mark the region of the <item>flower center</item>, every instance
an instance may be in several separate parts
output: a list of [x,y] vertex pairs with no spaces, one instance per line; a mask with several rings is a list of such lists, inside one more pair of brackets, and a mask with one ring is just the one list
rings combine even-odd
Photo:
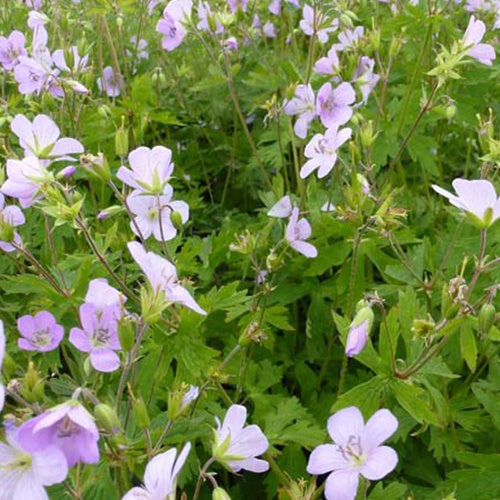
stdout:
[[65,438],[70,437],[74,434],[79,433],[79,427],[67,416],[65,416],[58,428],[57,433],[57,437],[61,438]]
[[93,342],[94,346],[100,346],[107,345],[110,338],[110,333],[108,329],[103,327],[96,329],[94,332],[93,338]]
[[363,452],[361,445],[359,436],[351,435],[348,440],[346,446],[341,446],[337,445],[339,453],[341,453],[345,460],[358,467],[360,467],[366,460],[367,456]]
[[50,343],[51,339],[51,335],[50,330],[46,329],[44,330],[40,330],[34,333],[32,344],[42,347],[46,346]]

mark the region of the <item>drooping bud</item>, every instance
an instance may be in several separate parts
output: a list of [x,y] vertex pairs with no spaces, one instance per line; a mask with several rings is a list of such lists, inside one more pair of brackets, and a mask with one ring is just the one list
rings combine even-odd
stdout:
[[216,487],[212,492],[212,500],[231,500],[231,498],[227,492],[221,487]]
[[124,316],[118,323],[118,336],[122,349],[127,352],[131,351],[133,347],[135,342],[137,322],[133,316]]
[[122,116],[121,121],[121,126],[117,130],[115,136],[115,149],[116,155],[120,157],[124,157],[127,155],[129,147],[128,138],[128,131],[125,125],[125,118],[126,117]]
[[115,216],[125,211],[125,207],[124,207],[120,205],[114,205],[100,211],[97,215],[97,219],[102,220],[104,220]]
[[149,427],[150,423],[150,418],[145,404],[142,398],[134,398],[132,402],[132,406],[135,422],[137,426],[141,429],[145,429]]
[[121,424],[119,419],[115,411],[108,404],[100,403],[94,407],[94,415],[98,423],[104,428],[113,434],[119,433],[121,428]]
[[[346,341],[345,353],[348,357],[352,357],[360,353],[364,348],[372,327],[374,319],[374,314],[372,308],[363,301],[358,304],[357,312],[350,326]],[[365,304],[360,307],[361,303]]]
[[484,336],[487,336],[493,325],[495,321],[496,311],[495,307],[491,304],[485,303],[481,308],[478,315],[478,321],[479,333]]
[[170,219],[174,227],[179,231],[181,231],[183,226],[182,216],[178,211],[172,210],[170,213]]

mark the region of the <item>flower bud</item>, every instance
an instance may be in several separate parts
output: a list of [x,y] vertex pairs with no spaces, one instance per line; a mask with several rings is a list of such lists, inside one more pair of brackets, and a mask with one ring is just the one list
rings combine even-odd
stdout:
[[56,175],[56,179],[58,180],[62,180],[67,179],[73,176],[76,171],[76,167],[73,165],[71,165],[64,168],[57,174]]
[[181,231],[183,226],[182,216],[178,211],[172,210],[170,213],[170,219],[174,227],[179,231]]
[[487,336],[493,325],[495,321],[496,311],[495,307],[491,304],[485,303],[481,308],[478,315],[478,321],[479,333],[482,335]]
[[97,421],[103,428],[107,430],[113,434],[119,433],[121,428],[121,424],[119,419],[115,411],[108,405],[101,403],[96,405],[94,411],[94,415]]
[[128,131],[125,126],[125,118],[123,115],[122,118],[121,125],[116,132],[115,137],[115,149],[116,155],[120,157],[124,157],[127,155],[129,147],[128,138]]
[[366,304],[365,306],[360,308],[356,314],[350,326],[346,342],[345,352],[348,357],[352,357],[360,353],[364,348],[372,327],[374,319],[374,314],[372,308]]
[[435,322],[431,319],[414,319],[413,324],[411,330],[416,337],[421,338],[426,338],[434,332],[435,328]]
[[222,488],[220,487],[216,487],[212,492],[212,500],[231,500],[231,498],[227,492]]
[[115,205],[107,208],[101,211],[97,214],[97,219],[100,220],[104,220],[112,217],[121,213],[125,211],[124,207],[119,205]]
[[6,221],[3,220],[0,215],[0,241],[8,243],[13,241],[14,239],[14,227]]
[[150,418],[145,404],[142,398],[135,398],[132,403],[132,407],[136,424],[141,429],[145,429],[149,427],[150,423]]
[[111,179],[111,175],[108,163],[106,159],[102,153],[98,153],[98,155],[96,156],[89,154],[80,156],[80,164],[89,172],[99,178],[105,182],[107,182]]
[[118,324],[118,336],[122,349],[127,352],[131,351],[134,345],[135,341],[135,336],[137,323],[133,317],[128,316],[121,319]]
[[116,20],[116,24],[119,30],[120,29],[121,29],[123,25],[123,17],[121,16],[117,16]]
[[368,121],[363,123],[360,132],[361,144],[366,148],[370,148],[373,144],[375,139],[378,134],[374,133],[373,126],[373,120]]

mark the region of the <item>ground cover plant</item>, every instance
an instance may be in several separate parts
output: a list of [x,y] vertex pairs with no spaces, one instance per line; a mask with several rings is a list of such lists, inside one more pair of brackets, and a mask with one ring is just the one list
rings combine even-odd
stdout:
[[500,32],[500,3],[496,0],[333,1],[273,0],[169,0],[10,0],[1,3],[0,232],[0,499],[266,499],[500,499],[500,380],[498,307],[500,268],[499,130],[500,67],[496,54]]

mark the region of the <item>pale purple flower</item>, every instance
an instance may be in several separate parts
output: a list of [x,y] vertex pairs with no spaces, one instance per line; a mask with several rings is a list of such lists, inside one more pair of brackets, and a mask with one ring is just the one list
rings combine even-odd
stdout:
[[336,212],[337,210],[335,204],[329,201],[327,201],[321,206],[320,211],[325,213]]
[[160,0],[149,0],[148,7],[148,14],[151,16],[154,9],[159,3],[160,5]]
[[487,228],[500,218],[500,197],[497,197],[495,189],[492,183],[486,180],[469,180],[457,178],[451,183],[458,196],[436,185],[432,185],[432,188],[439,194],[447,198],[451,204],[461,209],[474,221],[478,223],[481,227]]
[[95,370],[103,372],[111,372],[117,370],[120,366],[120,359],[115,351],[120,350],[121,348],[117,332],[117,322],[121,312],[119,307],[114,306],[108,306],[97,308],[93,303],[84,303],[79,309],[80,321],[83,329],[75,327],[70,330],[69,341],[79,350],[89,354],[91,364]]
[[178,281],[176,269],[174,265],[162,257],[152,252],[147,252],[141,244],[137,242],[129,242],[127,245],[130,252],[136,263],[140,266],[147,278],[155,294],[163,293],[165,301],[181,304],[204,316],[206,313],[196,302],[190,294]]
[[71,400],[52,408],[22,424],[17,435],[18,441],[21,447],[30,452],[42,452],[49,447],[55,446],[62,451],[66,459],[68,467],[72,467],[79,462],[91,464],[98,463],[99,459],[99,452],[97,444],[99,435],[94,419],[88,411],[76,400]]
[[267,21],[264,25],[262,29],[263,30],[263,34],[268,38],[275,38],[276,36],[276,30],[274,25],[271,21]]
[[292,203],[289,195],[285,195],[267,212],[267,215],[271,217],[282,218],[287,218],[291,216],[292,212]]
[[[279,15],[281,8],[281,0],[271,0],[271,2],[268,7],[268,9],[271,13],[275,15]],[[295,6],[295,7],[299,7],[299,0],[287,0],[287,2]]]
[[[2,368],[5,352],[6,339],[5,337],[3,321],[0,319],[0,374]],[[2,411],[4,406],[5,400],[5,389],[4,385],[0,381],[0,412]]]
[[311,236],[312,230],[308,221],[304,218],[298,219],[299,215],[299,208],[294,207],[288,224],[285,233],[285,237],[291,247],[308,258],[315,258],[317,255],[317,249],[311,244],[305,241],[307,239]]
[[145,194],[137,190],[132,193],[127,199],[127,204],[131,212],[136,216],[133,222],[131,222],[131,228],[136,235],[140,236],[138,229],[145,239],[153,235],[157,241],[168,241],[176,237],[177,233],[177,229],[174,225],[171,219],[171,214],[175,212],[179,213],[183,224],[189,219],[189,205],[183,201],[171,201],[172,193],[172,189],[166,190],[168,194],[158,195],[153,195]]
[[189,389],[184,395],[182,399],[180,407],[180,411],[181,411],[198,398],[200,393],[200,390],[198,386],[190,385]]
[[294,97],[288,101],[286,100],[283,108],[286,115],[296,115],[297,117],[294,127],[295,134],[300,138],[306,138],[310,122],[315,118],[316,114],[315,98],[314,93],[310,84],[300,84],[296,88]]
[[64,454],[58,447],[50,445],[43,449],[35,452],[30,452],[20,444],[18,437],[18,429],[11,425],[6,425],[5,435],[7,443],[0,442],[0,482],[1,486],[0,497],[3,500],[45,500],[49,499],[44,487],[61,483],[66,479],[68,472],[68,465]]
[[365,320],[358,325],[352,324],[350,327],[346,341],[345,352],[348,357],[352,357],[360,353],[363,349],[365,345],[368,338],[369,320]]
[[49,184],[55,180],[52,173],[48,171],[37,157],[30,156],[21,161],[11,159],[7,160],[7,179],[0,188],[0,191],[6,195],[18,199],[22,208],[27,208],[33,205],[37,201],[43,198],[40,192],[40,188],[45,184]]
[[64,336],[64,329],[61,325],[57,324],[55,317],[48,311],[40,311],[35,316],[27,315],[20,317],[17,321],[17,326],[19,331],[23,338],[18,339],[18,345],[20,349],[31,351],[48,352],[57,348]]
[[[30,11],[28,15],[28,19],[27,23],[29,28],[34,31],[35,29],[48,23],[50,20],[46,15],[40,12],[34,11]],[[45,36],[44,34],[45,42],[44,44],[45,46],[48,39],[48,34],[45,30]]]
[[267,461],[255,457],[266,452],[269,446],[268,440],[258,425],[249,425],[244,427],[247,416],[247,411],[244,406],[233,404],[227,411],[223,423],[216,417],[217,428],[215,434],[215,441],[213,445],[213,454],[216,459],[234,472],[245,470],[258,473],[265,472],[269,469],[269,465]]
[[103,70],[102,76],[97,79],[97,85],[99,89],[100,93],[105,92],[108,97],[116,97],[120,95],[121,89],[120,90],[121,75],[116,75],[113,68],[110,66],[106,66]]
[[41,7],[42,3],[43,0],[18,0],[22,3],[25,3],[27,6],[36,10],[37,10]]
[[312,7],[308,5],[304,5],[302,12],[303,18],[300,22],[300,27],[306,35],[311,36],[315,33],[318,39],[322,43],[326,43],[328,40],[329,33],[335,32],[338,27],[338,20],[336,19],[331,23],[317,8],[316,10]]
[[212,29],[209,22],[209,17],[213,18],[216,27],[215,34],[221,34],[224,30],[224,28],[220,21],[214,17],[209,3],[206,1],[199,0],[197,12],[200,20],[197,24],[197,28],[208,33],[212,33]]
[[[0,239],[4,231],[8,232],[12,231],[12,228],[19,226],[25,223],[25,217],[19,207],[13,205],[9,206],[5,206],[5,197],[0,193]],[[0,249],[6,252],[11,252],[15,250],[14,246],[9,242],[0,240]],[[21,238],[17,232],[13,230],[12,234],[13,242],[18,246],[22,244]]]
[[238,49],[238,43],[236,38],[234,37],[229,37],[225,42],[225,47],[229,50],[233,51],[237,51]]
[[156,31],[164,35],[162,41],[162,48],[168,51],[171,51],[178,47],[183,41],[186,34],[186,30],[181,22],[191,16],[192,6],[192,0],[171,0],[163,11],[163,18],[159,20],[156,27]]
[[68,166],[63,168],[57,175],[58,179],[62,178],[67,179],[71,178],[76,172],[77,170],[75,166],[74,165],[70,165]]
[[135,189],[147,194],[166,194],[171,193],[171,187],[168,183],[174,167],[173,163],[171,162],[172,154],[171,150],[162,146],[156,146],[151,149],[142,146],[130,152],[128,158],[131,169],[121,166],[117,173],[117,177],[124,183]]
[[152,458],[146,467],[144,477],[144,487],[134,487],[123,496],[121,500],[174,500],[177,482],[177,478],[186,460],[191,448],[191,443],[187,442],[179,454],[177,456],[177,450],[173,448]]
[[359,26],[354,28],[354,30],[347,29],[340,33],[338,37],[339,42],[333,46],[338,52],[343,51],[350,47],[354,47],[364,35],[364,27]]
[[72,46],[69,50],[69,54],[71,58],[72,64],[71,68],[67,65],[65,53],[61,48],[53,52],[52,57],[54,63],[60,70],[68,72],[74,75],[86,72],[90,70],[88,63],[89,55],[80,56],[78,50],[78,46]]
[[304,178],[310,175],[316,169],[318,169],[318,178],[324,178],[333,168],[337,160],[337,151],[350,137],[352,132],[350,128],[345,128],[338,130],[338,125],[336,124],[326,130],[325,134],[316,134],[305,147],[304,154],[309,159],[302,167],[300,171],[300,177]]
[[467,0],[465,7],[465,11],[466,10],[470,12],[479,11],[483,11],[485,12],[491,9],[491,7],[490,0]]
[[228,0],[228,4],[232,13],[235,13],[238,9],[238,8],[245,12],[247,11],[248,0]]
[[483,64],[491,66],[493,61],[496,57],[495,51],[492,45],[480,43],[485,33],[486,28],[483,22],[479,20],[476,21],[474,16],[471,16],[469,23],[463,38],[463,46],[468,50],[467,54]]
[[149,54],[147,50],[148,44],[147,40],[141,39],[137,40],[137,38],[135,35],[129,38],[132,45],[133,51],[127,49],[126,52],[127,56],[131,57],[136,52],[138,59],[149,59]]
[[30,94],[34,92],[38,95],[46,88],[50,89],[56,76],[58,76],[39,62],[32,58],[24,56],[19,56],[18,61],[19,62],[14,68],[14,77],[18,85],[18,91],[22,94]]
[[373,70],[374,70],[375,61],[367,56],[362,56],[360,59],[353,76],[353,80],[360,86],[362,97],[360,104],[366,104],[369,96],[381,77],[377,74],[374,74]]
[[19,63],[19,56],[26,56],[27,52],[24,46],[25,44],[25,36],[21,31],[13,30],[8,37],[0,36],[0,63],[5,70],[11,70]]
[[104,308],[112,306],[122,313],[117,312],[117,317],[120,318],[123,313],[124,304],[128,298],[123,293],[110,286],[106,278],[98,278],[90,281],[85,299],[85,303],[92,304],[96,309],[97,313],[103,313]]
[[59,138],[60,134],[60,130],[51,118],[42,114],[36,116],[32,123],[23,115],[17,114],[11,124],[11,130],[18,138],[26,156],[30,157],[35,156],[42,159],[49,159],[55,161],[63,160],[70,161],[76,161],[71,155],[83,153],[84,149],[82,144],[74,138]]
[[328,75],[337,75],[339,71],[339,61],[335,46],[333,46],[328,52],[326,57],[322,57],[315,63],[314,67],[314,71],[319,74]]
[[357,492],[360,474],[365,478],[371,481],[381,479],[394,470],[398,461],[398,457],[394,449],[380,445],[395,432],[398,426],[398,422],[395,416],[387,409],[382,409],[375,412],[365,425],[362,414],[357,407],[348,407],[337,412],[328,419],[327,428],[334,444],[324,444],[315,448],[310,455],[307,467],[307,473],[316,475],[330,473],[326,479],[324,496],[328,500],[354,500]]
[[333,90],[331,83],[327,82],[318,91],[316,102],[316,111],[325,127],[331,127],[335,125],[343,125],[351,118],[353,111],[350,106],[355,100],[355,92],[350,83],[343,82]]

